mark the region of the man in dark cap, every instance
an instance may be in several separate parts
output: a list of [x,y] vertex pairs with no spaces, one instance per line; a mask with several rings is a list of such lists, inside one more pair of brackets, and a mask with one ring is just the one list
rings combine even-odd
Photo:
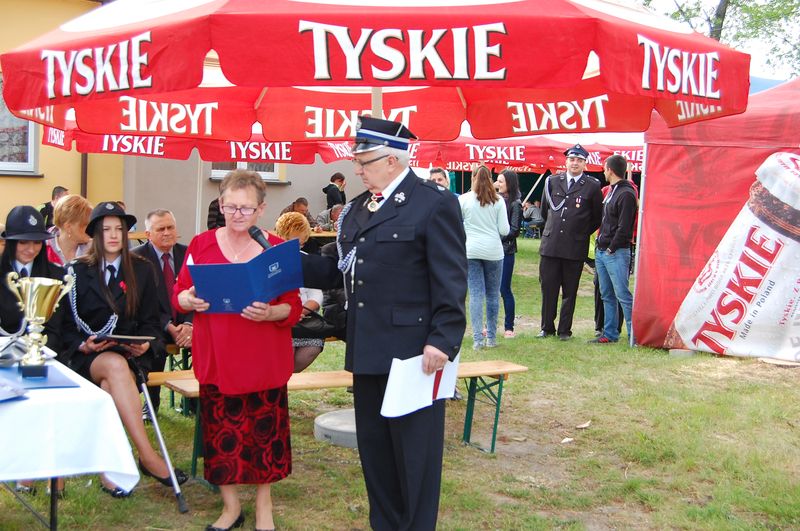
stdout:
[[326,288],[343,279],[347,298],[346,369],[352,372],[358,446],[370,504],[370,525],[377,530],[435,529],[438,511],[443,447],[445,402],[440,400],[421,410],[396,418],[383,418],[380,413],[392,358],[408,359],[422,354],[421,370],[430,375],[458,354],[466,325],[465,308],[467,266],[464,229],[456,196],[432,182],[420,179],[408,167],[408,143],[415,136],[402,124],[362,116],[358,127],[353,152],[354,171],[368,190],[349,203],[341,215],[341,227],[338,234],[339,262],[323,257],[304,257],[305,286]]
[[[602,215],[602,195],[599,180],[584,173],[588,153],[579,143],[565,151],[566,161],[566,171],[551,175],[545,182],[542,216],[545,220],[540,249],[540,279],[542,294],[542,309],[540,338],[556,335],[562,340],[569,340],[572,335],[572,323],[579,283],[584,261],[588,257],[589,237],[599,227]],[[555,326],[559,292],[563,295],[557,330]]]

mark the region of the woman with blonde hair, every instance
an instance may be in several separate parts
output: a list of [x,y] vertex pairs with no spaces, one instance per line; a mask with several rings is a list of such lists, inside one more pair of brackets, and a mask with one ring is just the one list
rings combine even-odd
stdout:
[[[510,232],[504,199],[495,190],[490,170],[485,165],[479,165],[473,173],[470,191],[459,196],[466,238],[466,248],[468,263],[468,287],[470,303],[470,319],[473,332],[473,349],[477,350],[486,347],[491,348],[496,346],[496,332],[499,309],[499,293],[504,254],[501,238]],[[486,305],[485,338],[483,337],[484,323],[484,300]]]
[[91,238],[86,232],[92,210],[90,203],[80,195],[71,194],[64,196],[58,200],[55,206],[53,216],[54,227],[50,230],[56,236],[47,242],[47,257],[49,261],[60,265],[64,265],[75,259],[87,253]]
[[[296,212],[290,212],[280,216],[276,222],[275,232],[284,240],[298,239],[302,248],[310,237],[311,229],[307,219],[303,214]],[[301,372],[315,360],[324,348],[324,339],[320,338],[303,337],[293,330],[294,366],[294,373]],[[321,308],[324,296],[322,290],[311,288],[300,287],[300,294],[303,307],[301,321],[309,316],[311,312],[318,312]]]
[[[254,301],[239,314],[207,314],[209,303],[198,297],[187,264],[217,264],[247,262],[263,251],[249,233],[265,210],[266,186],[256,171],[235,170],[227,174],[221,185],[220,208],[225,217],[225,226],[203,232],[192,239],[173,292],[172,305],[184,312],[194,311],[192,352],[194,372],[198,380],[206,480],[219,487],[223,503],[222,515],[205,530],[216,531],[242,527],[245,519],[239,496],[239,484],[257,485],[255,500],[255,529],[274,529],[271,484],[289,476],[292,467],[287,387],[293,368],[291,329],[301,315],[301,301],[295,288],[269,301]],[[273,246],[283,242],[278,237],[264,232],[264,236]]]

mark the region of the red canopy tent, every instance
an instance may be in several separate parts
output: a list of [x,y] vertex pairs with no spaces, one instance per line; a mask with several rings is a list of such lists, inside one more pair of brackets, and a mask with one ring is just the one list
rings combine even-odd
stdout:
[[[696,282],[716,281],[716,271],[722,271],[724,264],[718,247],[726,231],[748,231],[748,225],[732,226],[733,221],[748,202],[750,188],[756,180],[755,172],[769,156],[777,152],[800,153],[800,78],[751,96],[747,112],[740,115],[669,130],[659,119],[646,133],[647,153],[642,206],[643,212],[633,319],[635,337],[639,343],[659,347],[663,346],[680,307],[688,297],[722,304],[715,317],[726,332],[755,338],[754,334],[744,334],[744,326],[764,291],[764,286],[745,284],[745,299],[754,298],[740,314],[726,314],[724,305],[735,301],[734,297],[716,299],[713,290],[703,291]],[[800,351],[800,332],[795,332],[793,337],[785,337],[784,347],[774,348],[754,340],[747,347],[724,345],[723,352],[700,335],[695,338],[684,338],[682,343],[688,348],[737,355],[753,355],[794,359]],[[800,244],[788,237],[786,249],[795,257],[793,263],[779,274],[788,282],[777,296],[786,298],[774,320],[776,324],[785,318],[796,330],[800,314],[800,255],[795,248]],[[800,179],[786,186],[788,193],[800,194]],[[759,331],[774,336],[785,332],[762,325]],[[695,313],[689,318],[701,324],[709,315]],[[743,320],[736,327],[725,321],[726,316]],[[781,223],[798,225],[786,212]],[[680,346],[672,334],[667,346]],[[739,268],[744,278],[753,271]]]
[[[742,112],[746,106],[749,57],[644,10],[602,0],[443,0],[390,2],[259,0],[164,0],[158,1],[116,0],[0,57],[6,105],[18,116],[63,129],[71,108],[79,128],[90,133],[177,136],[199,139],[248,141],[254,121],[260,121],[265,138],[283,140],[343,139],[352,136],[357,115],[374,108],[370,86],[383,88],[383,116],[405,122],[423,140],[455,139],[465,118],[477,138],[494,138],[556,132],[645,131],[655,108],[671,126]],[[533,28],[550,28],[546,36]]]
[[[69,150],[74,146],[79,152],[130,155],[185,160],[195,148],[203,160],[219,162],[244,161],[258,163],[269,162],[303,164],[314,163],[318,154],[324,163],[351,159],[350,141],[270,141],[256,133],[246,141],[199,140],[159,135],[90,134],[73,127],[63,130],[45,125],[42,144]],[[563,152],[573,144],[547,135],[493,140],[479,140],[463,135],[451,142],[413,141],[409,149],[412,165],[419,166],[482,162],[495,166],[532,168],[539,172],[562,167],[564,159]],[[623,153],[636,165],[632,171],[641,171],[639,167],[643,158],[643,145],[583,144],[590,153],[587,166],[590,171],[602,171],[602,160],[615,153]]]
[[[425,161],[433,157],[434,163],[449,163],[480,162],[495,166],[514,168],[527,168],[540,174],[545,169],[555,170],[563,167],[565,159],[564,152],[574,144],[547,135],[532,137],[525,137],[490,140],[483,140],[462,136],[450,142],[420,142],[425,145]],[[643,145],[621,145],[590,143],[584,143],[583,146],[589,153],[586,166],[589,171],[602,171],[603,161],[608,157],[616,153],[628,154],[626,158],[641,162],[643,158]],[[633,171],[642,171],[638,166]]]

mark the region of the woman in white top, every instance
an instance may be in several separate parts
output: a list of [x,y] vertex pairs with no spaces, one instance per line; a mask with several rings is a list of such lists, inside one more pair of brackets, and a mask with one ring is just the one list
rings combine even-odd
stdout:
[[[509,225],[504,201],[495,190],[490,170],[481,164],[473,173],[470,192],[463,194],[459,197],[466,236],[466,249],[468,261],[468,285],[470,304],[470,317],[473,334],[473,349],[496,347],[496,331],[499,308],[499,292],[504,254],[501,238],[509,233]],[[484,324],[483,313],[484,299],[486,307],[486,338],[483,337]]]

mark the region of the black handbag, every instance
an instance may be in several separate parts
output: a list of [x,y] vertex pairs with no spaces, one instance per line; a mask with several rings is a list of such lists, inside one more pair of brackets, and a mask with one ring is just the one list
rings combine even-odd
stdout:
[[302,318],[299,322],[292,327],[292,337],[299,339],[324,339],[333,335],[337,330],[337,326],[317,312],[310,310],[308,314]]

